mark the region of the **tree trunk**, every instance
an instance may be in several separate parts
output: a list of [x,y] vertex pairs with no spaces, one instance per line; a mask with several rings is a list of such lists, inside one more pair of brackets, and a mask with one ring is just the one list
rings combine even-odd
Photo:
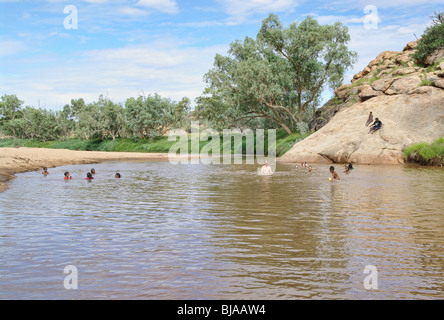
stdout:
[[292,135],[293,132],[291,131],[287,125],[284,125],[286,124],[282,122],[282,123],[279,124],[284,128],[288,135]]

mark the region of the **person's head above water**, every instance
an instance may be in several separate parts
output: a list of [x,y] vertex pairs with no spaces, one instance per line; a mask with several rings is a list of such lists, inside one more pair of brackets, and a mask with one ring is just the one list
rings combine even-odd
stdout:
[[94,175],[96,173],[94,168],[92,168],[90,173]]
[[121,178],[121,174],[120,173],[116,173],[115,176],[115,178]]
[[89,172],[87,174],[87,179],[92,180],[93,179],[92,174],[93,173]]
[[330,168],[330,172],[334,172],[334,167],[332,165]]

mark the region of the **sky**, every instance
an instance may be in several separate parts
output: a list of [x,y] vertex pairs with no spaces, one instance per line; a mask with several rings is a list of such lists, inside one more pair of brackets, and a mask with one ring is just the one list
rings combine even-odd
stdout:
[[[27,105],[49,109],[60,110],[73,99],[83,98],[87,103],[97,101],[101,94],[116,102],[124,103],[127,98],[156,93],[176,101],[186,96],[192,100],[201,95],[206,85],[202,76],[212,68],[216,53],[226,55],[231,42],[244,39],[248,36],[255,38],[263,20],[271,13],[277,14],[284,26],[304,20],[309,14],[321,24],[332,24],[339,21],[348,27],[351,38],[349,48],[358,53],[359,59],[352,69],[347,72],[343,83],[349,83],[353,76],[360,71],[383,50],[401,51],[407,43],[420,37],[431,22],[430,15],[444,8],[443,0],[332,0],[328,1],[312,0],[212,0],[208,1],[170,0],[47,0],[33,1],[0,0],[0,95],[14,94]],[[322,97],[324,102],[333,95],[333,90],[325,90]]]

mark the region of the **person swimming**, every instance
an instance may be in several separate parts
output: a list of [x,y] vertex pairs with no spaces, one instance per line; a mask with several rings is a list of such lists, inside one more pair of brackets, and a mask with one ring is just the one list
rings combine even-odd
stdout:
[[267,160],[264,165],[261,169],[261,174],[272,174],[272,170],[270,166],[269,165],[269,164]]
[[329,179],[332,180],[330,179],[336,180],[340,180],[339,176],[338,175],[335,171],[334,167],[332,165],[330,168],[330,173],[332,174],[332,178]]
[[94,179],[91,172],[89,172],[88,171],[86,180],[93,180]]
[[310,172],[312,172],[312,167],[310,165],[308,168],[309,173]]
[[95,169],[93,167],[90,172],[92,175],[95,175],[96,173]]
[[120,179],[121,178],[121,174],[120,173],[116,173],[115,176],[116,179]]
[[67,180],[72,179],[72,175],[71,177],[69,172],[65,172],[64,175],[64,180]]
[[45,177],[46,176],[51,173],[48,172],[48,169],[45,167],[44,166],[42,173]]

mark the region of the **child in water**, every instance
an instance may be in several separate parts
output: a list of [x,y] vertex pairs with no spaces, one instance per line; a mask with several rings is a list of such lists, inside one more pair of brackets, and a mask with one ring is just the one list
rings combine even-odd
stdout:
[[330,173],[332,174],[332,178],[329,178],[329,180],[340,180],[340,179],[338,175],[335,171],[333,166],[331,166],[330,169]]
[[96,173],[94,168],[92,168],[90,173],[93,175],[97,174]]
[[120,173],[116,173],[115,176],[115,178],[120,179],[121,178],[121,174]]
[[65,172],[64,175],[64,180],[67,180],[72,179],[72,175],[71,177],[69,172]]
[[42,174],[45,176],[47,176],[49,173],[47,168],[45,167],[44,166]]
[[89,172],[88,171],[86,180],[93,180],[94,179],[91,172]]

